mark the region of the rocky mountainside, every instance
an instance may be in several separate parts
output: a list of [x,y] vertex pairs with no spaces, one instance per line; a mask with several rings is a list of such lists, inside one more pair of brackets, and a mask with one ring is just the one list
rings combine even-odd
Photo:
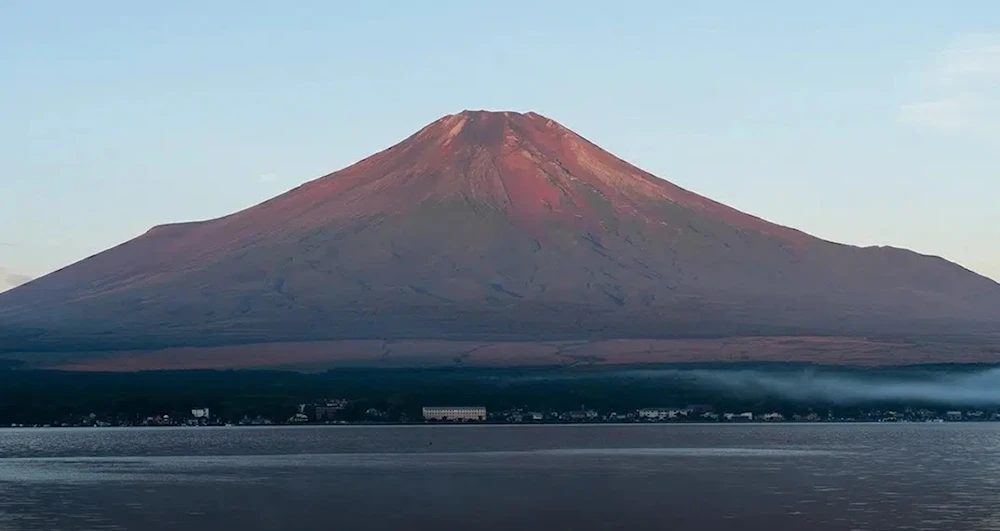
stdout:
[[997,330],[1000,323],[1000,284],[944,260],[894,248],[862,248],[828,242],[727,207],[658,178],[619,159],[549,118],[533,113],[468,111],[443,117],[382,152],[246,210],[215,220],[156,227],[138,238],[0,295],[0,349],[106,349],[377,338],[420,338],[498,340],[556,340],[610,338],[736,337],[786,335],[970,337]]

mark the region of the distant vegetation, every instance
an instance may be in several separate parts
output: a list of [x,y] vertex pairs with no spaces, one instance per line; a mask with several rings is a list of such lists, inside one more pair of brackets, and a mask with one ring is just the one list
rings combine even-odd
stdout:
[[[373,407],[385,413],[385,419],[419,418],[420,408],[429,405],[478,405],[494,410],[525,408],[533,410],[575,410],[583,407],[603,411],[633,411],[638,408],[702,404],[720,411],[774,411],[789,415],[831,410],[847,416],[858,408],[876,405],[888,408],[945,407],[951,399],[963,406],[996,406],[991,396],[973,397],[945,393],[927,397],[854,395],[849,401],[816,393],[789,396],[782,388],[761,384],[748,375],[770,375],[794,384],[831,386],[830,381],[856,382],[874,390],[885,387],[878,382],[889,379],[902,389],[947,389],[948,385],[967,386],[965,378],[989,387],[993,373],[980,366],[961,366],[874,370],[814,369],[785,365],[728,366],[725,370],[707,365],[642,371],[541,369],[493,370],[456,369],[398,370],[351,369],[312,374],[271,371],[214,371],[148,372],[127,374],[32,371],[0,368],[0,424],[67,422],[92,414],[105,418],[128,420],[155,415],[187,415],[192,408],[209,407],[218,418],[238,419],[244,416],[285,419],[296,412],[298,404],[338,398],[352,400],[359,412]],[[717,374],[741,374],[741,384],[707,386],[697,371],[713,371]]]

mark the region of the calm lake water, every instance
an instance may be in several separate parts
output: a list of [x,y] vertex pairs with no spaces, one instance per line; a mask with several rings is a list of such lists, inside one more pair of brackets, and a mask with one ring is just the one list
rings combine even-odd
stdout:
[[568,529],[779,530],[1000,529],[1000,424],[796,425],[767,425],[381,427],[0,430],[0,530],[209,530]]

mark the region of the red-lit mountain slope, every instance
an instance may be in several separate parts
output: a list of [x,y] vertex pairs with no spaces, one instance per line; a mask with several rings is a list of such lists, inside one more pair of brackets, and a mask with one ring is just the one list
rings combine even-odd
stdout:
[[140,237],[0,296],[0,347],[9,350],[142,348],[358,338],[420,338],[494,340],[716,337],[787,335],[975,337],[996,330],[1000,317],[1000,285],[942,259],[893,248],[860,248],[827,242],[716,203],[631,166],[550,119],[534,113],[469,111],[441,118],[393,147],[247,210],[214,220],[157,227]]

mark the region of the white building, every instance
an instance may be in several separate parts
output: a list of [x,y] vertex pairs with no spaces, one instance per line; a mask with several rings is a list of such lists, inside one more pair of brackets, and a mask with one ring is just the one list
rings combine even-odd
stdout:
[[209,408],[197,408],[191,410],[191,414],[194,418],[199,419],[210,419],[210,412]]
[[487,413],[485,407],[423,407],[422,413],[425,420],[454,421],[482,421],[486,420]]

